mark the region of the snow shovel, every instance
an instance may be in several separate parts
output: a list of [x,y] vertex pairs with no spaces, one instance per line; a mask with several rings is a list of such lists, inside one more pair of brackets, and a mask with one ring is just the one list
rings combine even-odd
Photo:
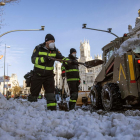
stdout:
[[68,111],[68,109],[67,102],[64,102],[63,100],[64,88],[65,76],[63,79],[62,89],[61,102],[59,103],[58,104],[60,110]]
[[[90,68],[100,65],[104,63],[104,61],[99,59],[94,59],[96,60],[87,61],[84,63],[80,62],[76,62],[75,60],[75,63],[82,65],[83,65],[88,68]],[[66,60],[58,59],[50,57],[47,58],[57,61],[63,62],[72,63],[72,61],[70,60]]]

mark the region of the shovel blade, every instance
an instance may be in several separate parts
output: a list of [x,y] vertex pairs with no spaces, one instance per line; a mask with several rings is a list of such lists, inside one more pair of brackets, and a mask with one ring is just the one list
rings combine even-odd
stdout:
[[61,110],[68,111],[68,107],[67,103],[58,103],[59,109]]
[[96,60],[93,60],[85,62],[86,65],[90,68],[90,67],[94,67],[100,65],[104,63],[104,61],[99,59],[94,59]]

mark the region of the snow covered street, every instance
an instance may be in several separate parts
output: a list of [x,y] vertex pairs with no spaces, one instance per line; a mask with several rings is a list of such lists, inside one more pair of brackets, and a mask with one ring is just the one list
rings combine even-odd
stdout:
[[75,140],[93,140],[91,139],[98,140],[140,140],[140,111],[126,111],[124,114],[120,113],[107,113],[104,115],[100,115],[99,113],[87,111],[86,112],[80,109],[76,111],[73,110],[69,112],[59,111],[45,111],[45,105],[46,103],[44,99],[40,100],[35,103],[31,103],[26,101],[16,100],[11,99],[7,101],[4,96],[0,94],[0,140],[68,140],[66,139]]

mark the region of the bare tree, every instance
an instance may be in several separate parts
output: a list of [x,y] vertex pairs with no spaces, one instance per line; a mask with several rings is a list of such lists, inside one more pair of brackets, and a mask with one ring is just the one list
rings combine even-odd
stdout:
[[[3,6],[0,6],[0,30],[2,27],[3,26],[6,24],[3,24],[4,19],[2,18],[4,17],[2,17],[4,13],[4,9]],[[0,0],[0,2],[9,3],[17,3],[21,0]],[[1,42],[0,41],[0,43],[1,43]]]
[[15,2],[19,2],[19,0],[1,0],[0,2],[8,3]]
[[[2,25],[3,19],[2,18],[4,9],[1,5],[0,8],[0,29],[1,27],[3,24]],[[0,0],[0,2],[9,3],[13,3],[16,2],[17,3],[21,0]]]
[[14,96],[18,96],[20,91],[21,91],[21,87],[19,86],[15,86],[12,88],[8,90],[14,94]]

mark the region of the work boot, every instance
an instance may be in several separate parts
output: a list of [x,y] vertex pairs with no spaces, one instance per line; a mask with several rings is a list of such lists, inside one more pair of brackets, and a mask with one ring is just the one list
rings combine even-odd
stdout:
[[47,110],[51,110],[52,111],[56,110],[56,106],[49,106],[51,107],[47,107]]
[[55,98],[55,94],[53,93],[49,93],[45,94],[46,99],[47,101],[46,100],[47,105],[47,109],[52,111],[55,110],[56,110],[57,104]]
[[75,108],[75,104],[77,103],[74,102],[69,102],[69,110],[73,110]]
[[36,96],[32,96],[31,93],[28,97],[28,101],[33,102],[37,102],[37,97]]

